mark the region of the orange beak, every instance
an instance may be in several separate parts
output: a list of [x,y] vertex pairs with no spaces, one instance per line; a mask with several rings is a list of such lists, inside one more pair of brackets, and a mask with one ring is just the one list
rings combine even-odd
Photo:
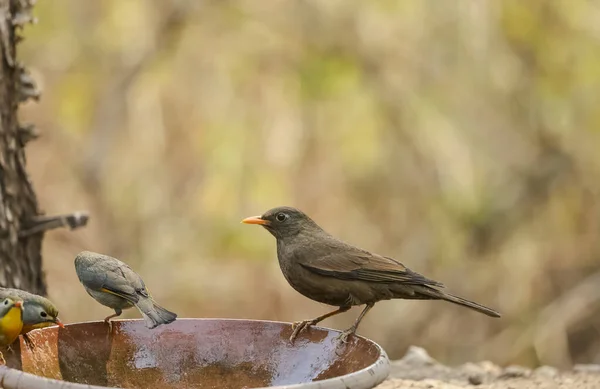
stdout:
[[248,224],[268,225],[271,223],[267,220],[262,219],[261,216],[252,216],[254,217],[249,217],[242,220],[241,223]]
[[64,324],[57,318],[56,320],[55,318],[55,324],[57,324],[60,328],[64,328]]
[[15,303],[14,301],[14,306],[18,308],[22,308],[23,306],[23,302],[21,301],[16,301]]

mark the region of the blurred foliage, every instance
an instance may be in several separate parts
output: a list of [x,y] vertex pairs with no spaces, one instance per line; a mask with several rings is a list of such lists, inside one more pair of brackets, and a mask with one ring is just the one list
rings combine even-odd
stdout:
[[[426,347],[437,358],[453,364],[485,357],[501,363],[552,364],[564,367],[576,362],[600,362],[600,256],[598,195],[600,190],[600,111],[597,106],[600,87],[600,5],[592,0],[418,1],[243,1],[56,0],[39,2],[35,9],[40,24],[26,28],[20,55],[44,89],[43,100],[20,111],[24,121],[38,124],[44,137],[28,146],[28,163],[42,206],[49,214],[87,208],[93,217],[87,230],[49,233],[45,240],[44,253],[50,291],[66,321],[101,319],[109,310],[92,302],[78,282],[71,261],[79,250],[88,249],[122,258],[141,273],[159,302],[184,317],[237,317],[291,321],[313,317],[329,309],[299,295],[286,284],[278,269],[273,238],[259,228],[239,225],[241,219],[279,205],[295,205],[307,212],[327,230],[359,246],[394,257],[430,277],[444,282],[451,291],[500,310],[504,317],[498,321],[442,302],[382,301],[365,320],[360,332],[382,344],[393,358],[401,356],[410,343]],[[354,321],[358,309],[323,324],[342,329]]]

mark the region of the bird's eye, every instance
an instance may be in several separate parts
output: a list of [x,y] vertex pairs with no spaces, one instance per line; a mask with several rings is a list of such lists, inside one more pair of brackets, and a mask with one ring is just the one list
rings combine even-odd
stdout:
[[276,220],[279,222],[283,222],[288,219],[288,215],[284,213],[278,213],[276,216]]
[[9,303],[8,299],[7,301],[6,299],[4,302],[4,305],[8,305]]
[[46,318],[48,316],[46,312],[43,311],[40,313],[41,317]]

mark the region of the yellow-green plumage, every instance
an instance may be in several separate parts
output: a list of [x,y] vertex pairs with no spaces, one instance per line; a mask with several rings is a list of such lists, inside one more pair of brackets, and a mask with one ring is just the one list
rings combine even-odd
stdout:
[[0,288],[0,300],[11,296],[15,296],[21,299],[24,303],[23,310],[23,328],[21,333],[24,334],[34,329],[42,328],[54,325],[63,325],[58,318],[59,311],[51,301],[46,298],[23,290],[11,288]]
[[[12,296],[9,298],[5,298],[0,304],[0,346],[5,347],[13,343],[18,337],[21,332],[23,325],[22,316],[23,310],[23,302],[18,297]],[[1,352],[0,353],[0,364],[5,364],[5,362]]]

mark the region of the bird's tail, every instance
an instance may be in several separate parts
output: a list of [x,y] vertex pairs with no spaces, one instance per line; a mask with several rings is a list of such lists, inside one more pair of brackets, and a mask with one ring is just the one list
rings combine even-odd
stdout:
[[443,300],[459,305],[469,308],[489,316],[494,317],[501,317],[500,313],[492,309],[482,305],[466,299],[441,291],[430,287],[424,286],[418,289],[418,293],[434,299],[439,299]]
[[442,293],[441,299],[469,308],[489,316],[494,317],[501,317],[500,313],[492,309],[482,305],[466,299],[450,294],[446,293]]
[[176,320],[177,316],[178,315],[162,307],[157,304],[150,298],[145,298],[139,300],[136,306],[141,313],[145,321],[147,327],[151,329],[157,327],[158,325],[171,323]]

